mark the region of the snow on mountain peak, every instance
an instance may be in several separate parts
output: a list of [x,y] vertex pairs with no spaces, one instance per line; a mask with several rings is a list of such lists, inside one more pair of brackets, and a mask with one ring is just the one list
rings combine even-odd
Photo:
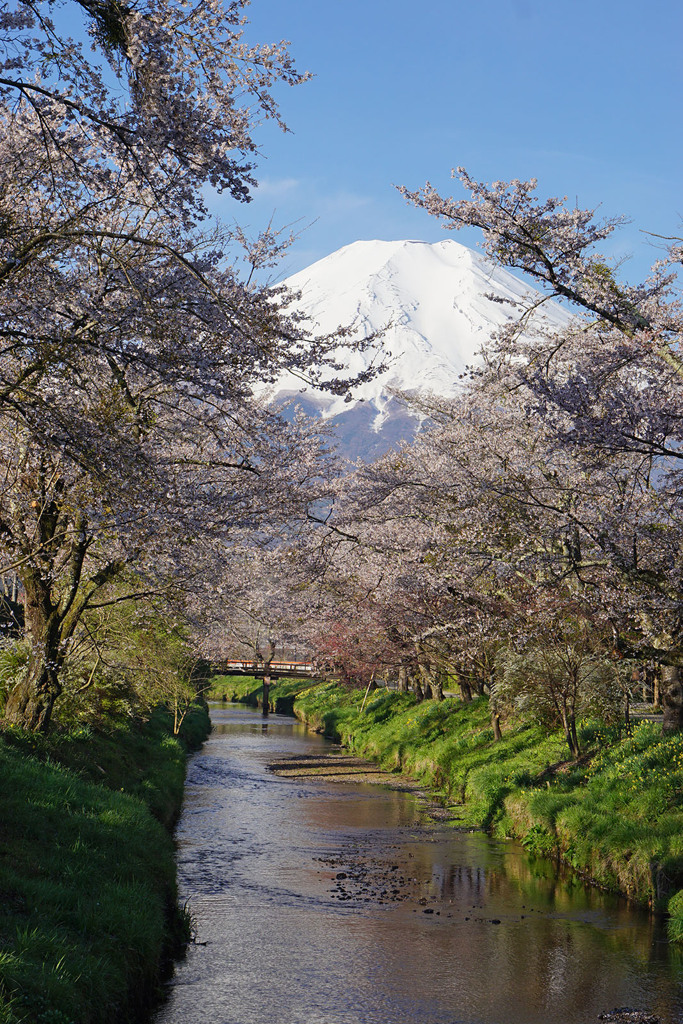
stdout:
[[[283,284],[302,294],[292,307],[308,316],[313,332],[331,333],[340,326],[354,324],[362,337],[385,328],[381,343],[392,364],[383,374],[353,390],[353,403],[366,402],[365,429],[379,430],[384,424],[392,401],[387,389],[411,391],[430,390],[442,395],[452,395],[466,366],[476,363],[483,344],[498,327],[519,314],[511,304],[528,296],[532,289],[502,268],[495,267],[476,252],[450,238],[434,243],[409,240],[387,241],[374,240],[353,242],[285,280]],[[299,382],[282,380],[277,389],[278,396],[300,394],[306,405],[316,407],[326,418],[348,413],[350,406],[344,399],[311,390],[302,393]],[[345,358],[353,375],[367,366],[370,355],[355,353]],[[486,294],[492,294],[509,302],[492,301]]]

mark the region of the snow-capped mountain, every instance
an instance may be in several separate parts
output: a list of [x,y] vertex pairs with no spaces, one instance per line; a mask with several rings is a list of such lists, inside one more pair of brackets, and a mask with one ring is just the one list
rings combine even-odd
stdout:
[[[454,394],[465,367],[476,362],[482,345],[495,329],[519,313],[510,302],[493,301],[488,295],[513,302],[527,297],[532,289],[505,270],[492,265],[477,253],[450,238],[433,244],[417,241],[360,241],[350,244],[287,279],[284,284],[302,294],[294,307],[307,314],[314,332],[331,333],[338,327],[354,324],[362,337],[385,328],[381,343],[392,363],[385,372],[354,390],[352,401],[310,389],[303,391],[297,381],[282,380],[277,390],[277,400],[293,396],[308,411],[315,411],[334,421],[343,450],[350,456],[375,457],[398,440],[414,435],[420,421],[399,401],[391,396],[388,389],[411,391],[430,390],[442,395]],[[368,366],[369,354],[353,354],[346,359],[352,374]],[[559,323],[566,320],[565,314],[557,307],[548,314]]]

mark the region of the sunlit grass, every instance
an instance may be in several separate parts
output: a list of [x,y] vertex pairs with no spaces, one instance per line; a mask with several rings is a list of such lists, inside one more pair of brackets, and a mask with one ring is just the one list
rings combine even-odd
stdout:
[[[211,677],[209,689],[205,693],[206,700],[244,703],[254,707],[258,706],[262,703],[263,689],[263,681],[252,676],[226,675],[217,674]],[[294,699],[300,693],[312,686],[311,679],[290,679],[283,676],[271,684],[269,694],[269,703],[271,711],[292,715]]]
[[[458,700],[416,702],[412,695],[377,691],[360,711],[364,693],[329,684],[308,689],[296,699],[296,712],[315,728],[321,729],[357,753],[377,759],[386,767],[406,772],[440,795],[458,826],[485,828],[520,839],[531,853],[559,858],[590,879],[664,911],[671,895],[683,886],[683,735],[663,737],[659,726],[648,722],[637,725],[631,737],[619,738],[618,731],[594,722],[582,723],[580,739],[587,758],[578,763],[569,762],[564,735],[520,722],[508,722],[502,740],[494,743],[486,697],[466,705]],[[683,933],[683,925],[672,916],[671,936]]]
[[2,825],[0,829],[0,1024],[18,1024],[97,1024],[132,1020],[157,989],[159,968],[183,925],[175,906],[174,846],[168,826],[179,812],[185,765],[184,745],[168,735],[168,718],[161,712],[145,727],[115,729],[109,734],[72,734],[46,740],[15,732],[0,739],[0,777],[2,781]]

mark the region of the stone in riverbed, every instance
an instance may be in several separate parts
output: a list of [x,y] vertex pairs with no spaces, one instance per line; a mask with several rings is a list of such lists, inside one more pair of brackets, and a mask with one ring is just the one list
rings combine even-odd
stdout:
[[661,1024],[661,1017],[652,1014],[627,1007],[622,1007],[598,1015],[598,1019],[612,1024]]

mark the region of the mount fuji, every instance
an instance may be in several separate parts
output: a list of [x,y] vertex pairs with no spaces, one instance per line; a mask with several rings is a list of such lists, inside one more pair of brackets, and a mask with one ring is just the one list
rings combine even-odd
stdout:
[[[408,392],[432,391],[441,396],[454,395],[466,366],[478,363],[482,345],[496,329],[519,314],[513,304],[536,294],[528,285],[456,241],[449,239],[432,244],[419,241],[358,241],[344,247],[282,282],[301,296],[291,307],[307,316],[312,332],[333,333],[338,327],[353,325],[361,338],[383,329],[381,343],[390,363],[387,370],[354,389],[351,399],[297,386],[283,378],[274,393],[277,402],[292,399],[306,411],[333,422],[341,451],[350,458],[374,459],[402,440],[414,437],[421,419],[390,392],[397,390]],[[354,353],[343,356],[352,374],[365,369],[373,355]],[[544,318],[559,326],[569,319],[561,307],[545,304]]]

